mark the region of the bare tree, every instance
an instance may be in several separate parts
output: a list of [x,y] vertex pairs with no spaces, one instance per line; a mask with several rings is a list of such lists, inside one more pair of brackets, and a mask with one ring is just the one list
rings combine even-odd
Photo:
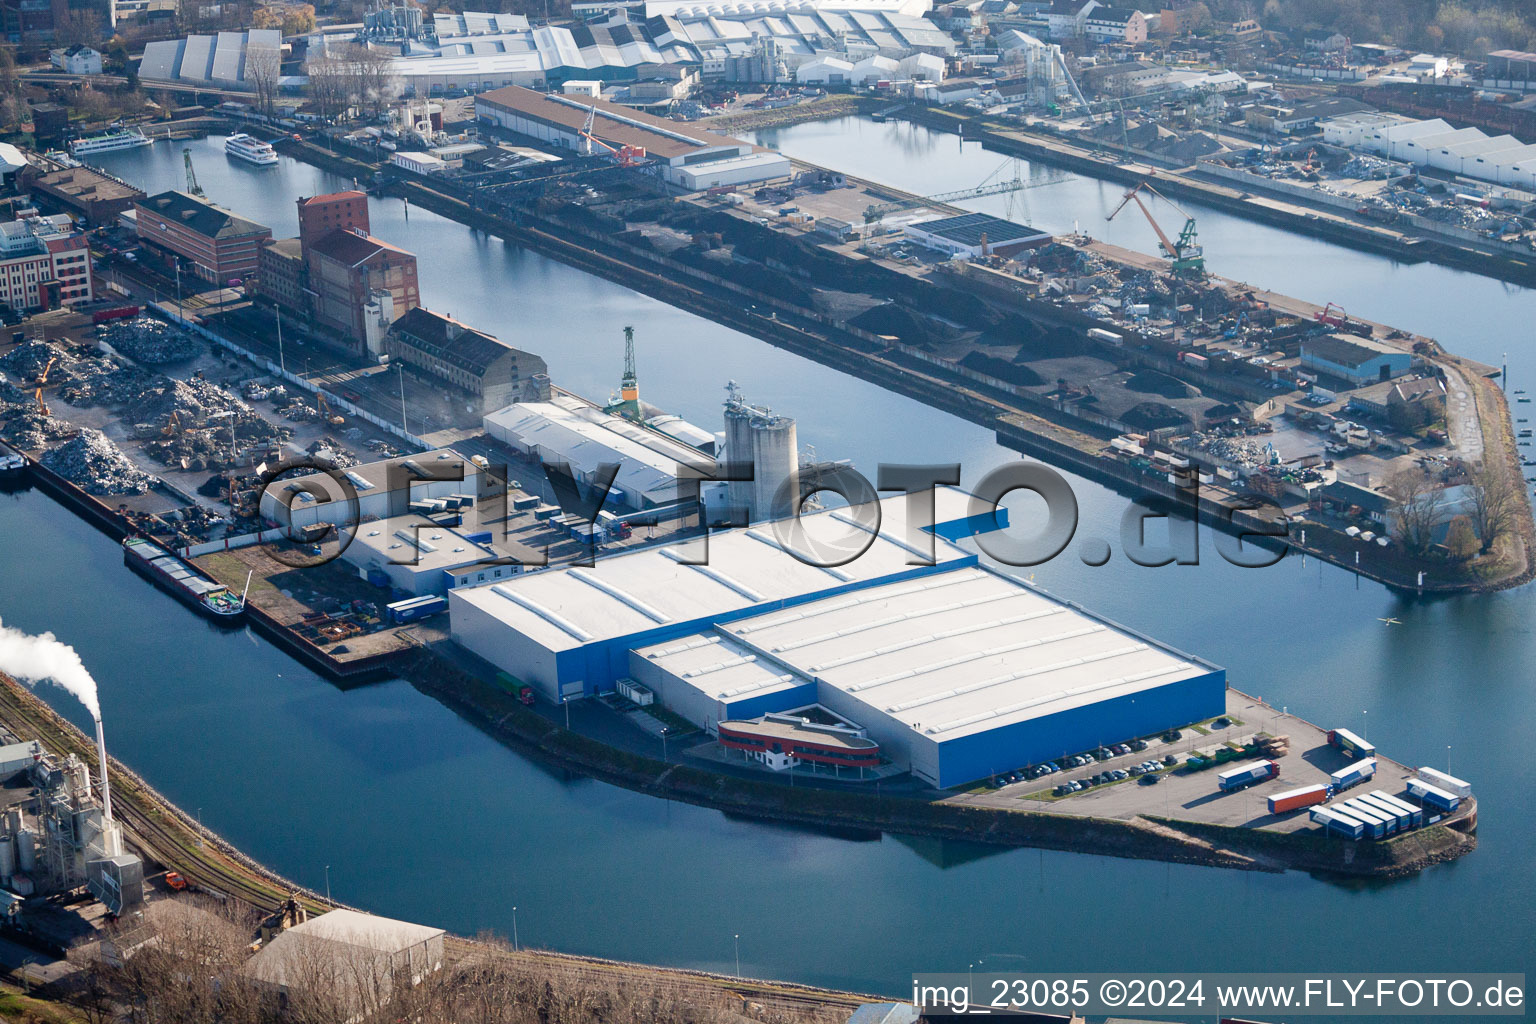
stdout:
[[275,48],[263,46],[247,47],[245,66],[245,79],[254,91],[258,110],[269,117],[274,111],[281,78],[281,55]]
[[346,47],[342,57],[351,86],[349,94],[360,105],[376,114],[383,110],[400,93],[401,85],[399,77],[393,70],[393,58],[390,54],[358,45]]
[[1386,481],[1385,492],[1396,503],[1393,512],[1393,532],[1399,544],[1411,554],[1424,555],[1432,545],[1434,530],[1446,520],[1441,489],[1420,469],[1406,469],[1395,474]]
[[321,116],[328,117],[340,111],[347,104],[349,82],[344,65],[338,58],[328,55],[310,57],[306,64],[310,97]]
[[1467,516],[1480,541],[1480,551],[1487,552],[1504,536],[1513,530],[1518,520],[1523,497],[1517,490],[1509,474],[1488,459],[1471,468],[1469,489],[1471,501]]
[[103,39],[101,17],[97,11],[86,8],[65,10],[54,22],[54,42],[64,47],[79,45],[98,47]]

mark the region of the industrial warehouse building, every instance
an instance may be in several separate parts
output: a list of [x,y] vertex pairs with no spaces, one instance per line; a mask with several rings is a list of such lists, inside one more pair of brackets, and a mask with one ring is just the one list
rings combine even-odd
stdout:
[[483,417],[484,428],[491,437],[546,464],[567,464],[576,480],[584,486],[591,484],[603,464],[617,464],[618,472],[610,492],[610,501],[639,510],[674,503],[683,497],[677,482],[687,469],[712,472],[713,460],[705,453],[666,434],[608,412],[564,391],[556,391],[549,401],[517,403]]
[[450,449],[442,449],[360,465],[341,472],[356,492],[357,508],[353,513],[344,488],[328,474],[318,473],[278,479],[261,494],[259,507],[262,517],[294,531],[325,523],[337,526],[350,526],[354,514],[361,520],[380,519],[408,514],[410,502],[462,494],[476,495],[480,482],[478,468]]
[[[949,788],[1011,768],[1213,717],[1224,711],[1224,670],[1144,637],[980,565],[979,558],[951,541],[1007,524],[991,512],[974,514],[963,494],[942,488],[932,525],[909,528],[905,495],[878,502],[882,526],[862,554],[833,569],[806,563],[782,546],[773,524],[712,536],[706,565],[685,564],[702,553],[678,544],[602,559],[592,567],[542,571],[493,586],[450,592],[454,639],[558,701],[608,691],[626,677],[650,688],[665,706],[712,732],[739,733],[744,722],[817,704],[865,731],[890,761],[936,787]],[[809,533],[858,530],[848,509],[805,516]],[[921,564],[931,540],[934,564]]]
[[1010,256],[1022,250],[1047,244],[1053,237],[1047,232],[982,213],[971,213],[904,225],[903,233],[925,247],[957,256],[973,258],[988,254]]
[[542,94],[517,85],[477,95],[475,103],[477,119],[532,138],[579,152],[588,145],[580,133],[590,112],[596,111],[591,135],[615,149],[631,146],[643,150],[647,157],[658,164],[664,180],[691,191],[788,177],[792,169],[786,156],[733,138],[652,116],[594,98]]
[[1306,369],[1357,385],[1392,379],[1406,373],[1412,368],[1413,358],[1411,353],[1371,339],[1349,334],[1333,334],[1303,340],[1300,349],[1300,363]]
[[491,532],[476,533],[437,524],[422,515],[410,514],[360,524],[352,541],[342,553],[342,558],[359,569],[360,576],[378,584],[387,579],[390,587],[416,596],[441,595],[454,588],[492,583],[517,575],[527,565],[540,565],[544,556],[506,538],[493,542]]
[[193,34],[181,39],[153,41],[146,44],[138,69],[138,78],[147,82],[176,82],[235,90],[255,90],[254,80],[279,75],[283,43],[281,31],[274,29],[253,29],[245,31],[224,31],[215,35]]

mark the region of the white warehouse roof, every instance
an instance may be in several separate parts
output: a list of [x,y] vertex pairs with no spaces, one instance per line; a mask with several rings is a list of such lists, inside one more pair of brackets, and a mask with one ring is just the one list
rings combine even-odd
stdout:
[[216,35],[189,35],[183,39],[155,41],[146,44],[138,70],[139,78],[148,81],[210,83],[237,89],[245,89],[248,59],[253,51],[263,51],[280,58],[283,34],[276,29],[253,29],[239,32],[221,32]]
[[962,566],[940,574],[888,584],[723,624],[703,633],[640,649],[637,654],[717,700],[738,700],[816,680],[886,714],[937,743],[1210,674],[1216,667],[1128,630],[1013,579],[977,566]]
[[[454,592],[455,616],[461,603],[472,606],[550,651],[568,650],[673,624],[683,624],[775,601],[780,601],[906,572],[928,554],[925,537],[912,544],[904,495],[880,501],[881,525],[877,539],[861,555],[844,565],[826,569],[800,560],[782,546],[772,525],[710,534],[706,565],[683,564],[683,558],[704,559],[702,541],[684,542],[601,558],[592,567],[551,569],[525,574],[503,584]],[[826,540],[851,534],[848,509],[810,513],[802,519],[810,536]],[[937,521],[944,524],[969,516],[969,499],[961,492],[947,488],[938,490]],[[934,556],[940,564],[973,562],[975,556],[935,535]]]
[[633,499],[643,498],[653,505],[677,500],[676,483],[681,467],[711,467],[711,458],[691,446],[626,419],[608,413],[572,395],[558,393],[548,402],[517,403],[483,417],[485,429],[492,437],[525,450],[538,450],[546,461],[565,461],[579,478],[586,479],[603,463],[617,463],[620,469],[613,484]]

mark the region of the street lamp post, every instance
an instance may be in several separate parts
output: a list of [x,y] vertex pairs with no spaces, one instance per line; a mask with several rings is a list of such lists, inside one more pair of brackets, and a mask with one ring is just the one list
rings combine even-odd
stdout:
[[201,820],[201,807],[197,807],[198,840],[198,845],[201,849],[204,845],[203,828]]
[[667,747],[667,739],[669,728],[664,726],[663,726],[660,733],[663,747],[664,761],[665,763],[669,763],[669,759]]
[[401,401],[402,431],[408,434],[409,432],[407,424],[406,409],[406,403],[404,379],[404,364],[403,361],[396,364],[399,369],[399,376]]
[[736,975],[738,979],[741,977],[740,954],[739,947],[739,933],[734,935],[735,951]]
[[328,863],[325,867],[326,898],[328,904],[332,904],[331,889],[329,874],[330,865]]
[[512,918],[514,945],[514,950],[518,950],[519,946],[517,924],[517,908],[514,904],[512,908]]

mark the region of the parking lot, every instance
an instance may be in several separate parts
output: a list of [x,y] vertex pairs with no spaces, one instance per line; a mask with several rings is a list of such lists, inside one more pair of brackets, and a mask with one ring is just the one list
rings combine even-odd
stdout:
[[[1267,797],[1305,786],[1328,783],[1330,773],[1352,762],[1345,753],[1328,745],[1327,731],[1239,691],[1227,690],[1227,725],[1219,726],[1214,722],[1182,728],[1179,738],[1171,742],[1149,736],[1147,748],[1045,775],[957,796],[951,801],[995,807],[1128,820],[1144,814],[1222,825],[1290,831],[1314,828],[1306,808],[1270,816]],[[1290,737],[1290,752],[1275,759],[1281,768],[1278,777],[1227,794],[1218,788],[1219,767],[1193,771],[1184,766],[1191,755],[1210,754],[1227,742],[1241,746],[1258,734]],[[1178,766],[1157,771],[1154,784],[1136,777],[1095,785],[1059,798],[1052,792],[1065,782],[1082,782],[1109,770],[1128,770],[1151,758],[1160,761],[1171,754]],[[1379,754],[1376,778],[1357,788],[1364,793],[1376,788],[1401,797],[1412,770]],[[1222,767],[1243,764],[1258,758],[1243,758]],[[1338,724],[1358,727],[1359,723]]]

